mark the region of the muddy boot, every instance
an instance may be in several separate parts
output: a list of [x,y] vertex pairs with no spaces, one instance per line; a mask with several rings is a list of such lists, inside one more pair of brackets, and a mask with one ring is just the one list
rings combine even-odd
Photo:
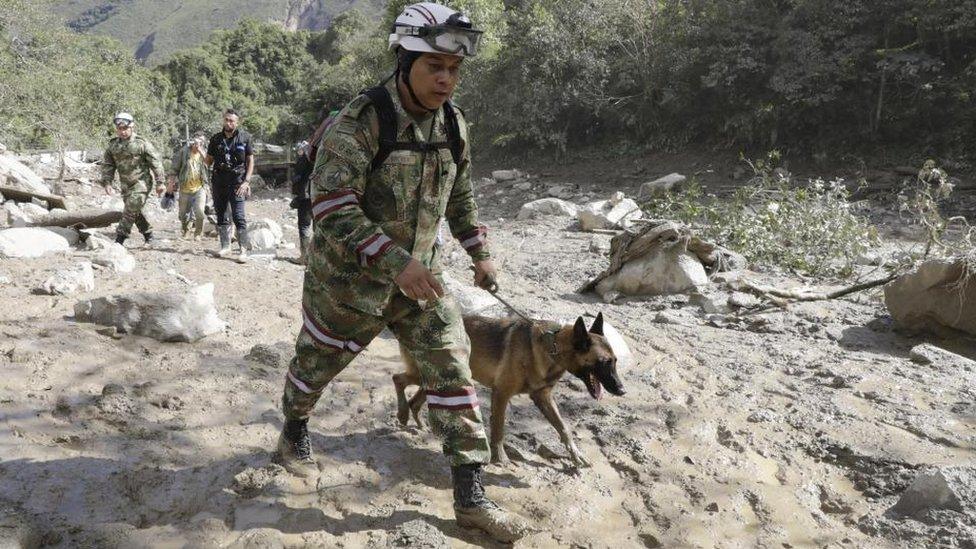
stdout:
[[145,246],[149,246],[153,245],[154,241],[154,237],[152,231],[142,233],[144,238],[144,242]]
[[299,247],[300,255],[298,259],[298,263],[302,265],[307,265],[308,248],[309,244],[307,237],[300,235],[299,241]]
[[240,249],[238,257],[236,259],[237,262],[242,264],[248,262],[249,258],[248,251],[251,249],[247,228],[239,228],[237,232]]
[[231,253],[231,247],[230,226],[218,226],[218,231],[220,246],[219,250],[216,254],[220,257],[228,257]]
[[124,245],[124,243],[127,237],[125,235],[117,234],[115,239],[115,243],[122,245]]
[[280,464],[291,473],[303,477],[308,477],[317,472],[316,463],[312,457],[307,425],[308,419],[300,420],[287,420],[278,441],[275,461]]
[[457,526],[480,529],[499,542],[511,543],[530,533],[530,529],[521,517],[502,509],[486,497],[482,481],[482,467],[479,463],[452,467],[452,473],[454,489],[454,507]]

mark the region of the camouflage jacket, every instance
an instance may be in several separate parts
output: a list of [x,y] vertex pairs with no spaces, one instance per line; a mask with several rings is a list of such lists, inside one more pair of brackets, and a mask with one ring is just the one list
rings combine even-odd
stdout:
[[111,139],[102,159],[100,184],[106,187],[111,185],[117,172],[119,177],[120,185],[124,193],[149,191],[152,181],[150,174],[154,177],[157,184],[165,181],[165,174],[160,156],[152,145],[146,139],[134,134],[129,140],[123,140],[117,137]]
[[[359,96],[346,106],[323,136],[311,178],[315,233],[306,276],[316,290],[330,294],[332,299],[366,313],[380,315],[398,287],[393,280],[413,257],[438,274],[439,232],[442,218],[446,220],[451,232],[475,261],[489,258],[485,228],[479,225],[471,181],[467,128],[461,112],[456,109],[463,146],[462,161],[456,166],[449,148],[427,152],[394,150],[379,169],[370,173],[370,165],[378,149],[379,126],[376,111],[367,97]],[[443,108],[434,114],[432,135],[426,136],[402,106],[393,80],[387,84],[397,113],[397,141],[447,142]]]

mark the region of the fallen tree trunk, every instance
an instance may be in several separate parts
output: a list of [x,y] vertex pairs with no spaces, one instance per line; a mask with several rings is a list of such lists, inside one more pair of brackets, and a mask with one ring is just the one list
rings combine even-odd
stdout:
[[16,201],[29,202],[33,197],[47,202],[49,209],[67,209],[65,201],[65,197],[57,195],[42,193],[26,190],[22,188],[2,185],[0,185],[0,193],[8,199],[12,199]]
[[45,227],[49,226],[83,228],[93,228],[106,227],[121,220],[123,211],[95,209],[88,209],[69,212],[54,212],[42,217],[34,218],[27,226],[32,227]]
[[898,278],[900,274],[896,274],[880,279],[861,283],[829,292],[822,292],[810,290],[786,290],[759,285],[747,280],[743,280],[744,287],[769,299],[778,305],[791,301],[797,302],[804,301],[832,300],[865,290],[884,285]]

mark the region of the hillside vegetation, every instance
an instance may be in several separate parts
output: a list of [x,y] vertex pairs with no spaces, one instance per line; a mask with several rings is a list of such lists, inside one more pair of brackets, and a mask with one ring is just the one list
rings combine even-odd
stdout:
[[[976,3],[941,0],[796,0],[774,3],[757,0],[621,0],[615,3],[586,0],[455,0],[449,3],[465,11],[487,31],[483,53],[468,63],[457,101],[466,109],[480,150],[568,152],[593,145],[621,152],[679,148],[693,143],[736,150],[777,148],[785,153],[856,161],[863,156],[900,157],[908,152],[933,157],[952,170],[968,169],[976,136]],[[281,25],[247,19],[216,33],[199,47],[182,50],[156,69],[135,68],[121,46],[101,42],[95,55],[91,35],[78,36],[40,22],[50,19],[25,0],[0,0],[1,5],[31,8],[3,10],[3,86],[28,90],[0,106],[16,115],[60,92],[35,86],[37,67],[54,71],[60,55],[86,67],[103,64],[153,84],[112,94],[78,115],[79,120],[106,120],[113,109],[126,108],[145,113],[151,126],[169,137],[180,127],[213,128],[220,109],[232,105],[244,111],[247,126],[262,138],[281,140],[303,138],[324,110],[340,107],[358,91],[389,74],[393,61],[384,44],[391,20],[407,1],[391,0],[379,17],[352,9],[335,18],[328,31],[286,31]],[[39,145],[51,141],[54,129],[41,126],[28,132],[0,121],[0,139]],[[52,35],[62,44],[53,60],[36,47]],[[73,128],[74,135],[103,133],[103,125]],[[119,4],[118,13],[133,13],[140,1]],[[73,70],[67,78],[95,78],[82,70]]]
[[373,12],[382,4],[377,0],[224,0],[160,2],[156,0],[57,0],[52,7],[64,17],[69,28],[79,32],[110,36],[119,40],[133,51],[138,59],[154,64],[167,60],[174,53],[204,43],[213,31],[233,27],[244,17],[280,23],[291,30],[303,29],[320,30],[327,28],[335,16],[351,8],[363,8]]

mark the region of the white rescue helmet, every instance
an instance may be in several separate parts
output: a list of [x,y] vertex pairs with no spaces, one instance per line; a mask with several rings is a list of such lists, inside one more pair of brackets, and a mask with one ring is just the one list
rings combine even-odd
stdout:
[[396,18],[389,39],[389,48],[394,49],[398,47],[408,51],[423,53],[437,53],[468,57],[476,55],[478,47],[483,31],[474,29],[469,19],[462,13],[443,5],[430,2],[422,2],[406,6],[401,14]]
[[121,126],[129,126],[134,123],[134,119],[132,115],[126,112],[119,112],[114,116],[113,122],[116,127]]

